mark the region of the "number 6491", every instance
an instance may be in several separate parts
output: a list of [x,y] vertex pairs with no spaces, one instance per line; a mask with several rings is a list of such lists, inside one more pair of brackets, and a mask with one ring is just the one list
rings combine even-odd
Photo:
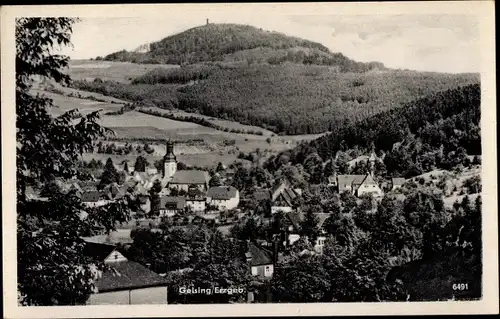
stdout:
[[466,283],[456,283],[452,285],[452,289],[455,290],[461,290],[459,291],[467,290],[468,288],[468,284]]

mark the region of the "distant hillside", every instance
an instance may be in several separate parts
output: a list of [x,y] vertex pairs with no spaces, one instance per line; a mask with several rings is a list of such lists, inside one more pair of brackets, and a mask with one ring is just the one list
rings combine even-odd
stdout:
[[[379,167],[379,175],[413,177],[435,169],[452,169],[461,164],[465,165],[471,159],[466,155],[481,155],[481,145],[480,120],[481,116],[480,103],[481,90],[479,83],[454,89],[443,91],[411,102],[402,107],[383,112],[353,124],[334,128],[331,133],[310,142],[300,145],[294,149],[269,160],[267,167],[272,171],[279,169],[281,165],[289,160],[293,164],[304,164],[309,156],[318,156],[324,161],[334,158],[339,153],[343,153],[348,150],[358,149],[367,152],[373,150],[380,154],[385,153],[383,167]],[[338,161],[337,165],[343,174],[347,169],[345,158]],[[287,158],[285,162],[282,157]]]
[[167,64],[189,64],[212,61],[223,61],[230,62],[239,61],[278,64],[288,61],[296,63],[338,66],[339,71],[365,72],[375,68],[384,69],[383,63],[362,63],[351,60],[339,53],[334,54],[321,44],[276,32],[267,31],[246,25],[228,24],[210,24],[193,28],[159,41],[143,45],[131,52],[123,50],[105,56],[103,60],[140,63]]
[[364,73],[339,73],[327,66],[301,65],[287,63],[279,66],[259,65],[232,68],[213,65],[195,65],[183,67],[179,69],[157,69],[136,78],[132,84],[117,83],[109,81],[96,81],[92,82],[76,81],[73,85],[78,89],[100,93],[131,101],[148,101],[161,108],[174,108],[219,118],[238,121],[243,124],[259,126],[280,134],[314,134],[336,129],[348,123],[358,121],[380,112],[395,108],[413,100],[439,91],[480,82],[477,74],[461,74],[457,75],[403,71],[372,72]]

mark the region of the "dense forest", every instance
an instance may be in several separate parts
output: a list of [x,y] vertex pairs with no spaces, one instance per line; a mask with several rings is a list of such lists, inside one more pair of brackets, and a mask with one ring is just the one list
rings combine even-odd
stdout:
[[76,81],[72,85],[78,89],[95,92],[131,101],[148,101],[159,108],[175,108],[218,118],[237,121],[243,124],[259,126],[279,134],[312,134],[335,130],[350,122],[355,122],[402,105],[415,99],[440,91],[479,82],[478,76],[474,74],[461,74],[457,75],[404,71],[356,73],[340,73],[327,66],[304,65],[288,63],[281,65],[252,65],[244,67],[228,67],[213,65],[201,65],[185,67],[178,69],[155,69],[135,79],[132,84],[126,84],[96,79],[92,82]]
[[364,63],[351,60],[339,53],[331,53],[326,47],[321,44],[276,32],[267,31],[246,25],[228,24],[210,24],[193,28],[151,44],[151,50],[145,53],[131,52],[124,50],[107,55],[102,59],[110,61],[116,61],[153,64],[191,64],[212,61],[244,61],[248,63],[265,62],[276,64],[287,61],[296,63],[330,65],[338,66],[340,71],[347,72],[364,72],[375,68],[384,69],[383,63]]
[[295,165],[307,165],[313,156],[320,163],[337,157],[336,164],[341,173],[347,173],[346,163],[348,159],[345,152],[356,148],[363,153],[374,151],[383,158],[383,170],[385,175],[411,177],[436,168],[450,169],[468,161],[467,155],[481,155],[480,118],[480,85],[476,84],[437,93],[410,103],[406,106],[381,113],[354,124],[343,127],[334,127],[331,134],[326,135],[308,143],[301,144],[296,148],[269,159],[266,167],[271,171],[275,171],[285,164],[290,162]]

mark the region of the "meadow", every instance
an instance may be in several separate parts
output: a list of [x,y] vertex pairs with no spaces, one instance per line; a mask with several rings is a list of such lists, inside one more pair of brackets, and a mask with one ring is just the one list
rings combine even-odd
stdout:
[[[165,152],[164,141],[170,139],[179,142],[176,148],[176,154],[179,160],[187,165],[203,167],[214,167],[220,162],[227,165],[237,160],[240,152],[249,153],[259,150],[262,158],[266,158],[272,155],[297,146],[300,142],[315,139],[323,134],[309,135],[277,136],[268,131],[263,135],[232,133],[214,129],[193,123],[173,120],[134,111],[130,111],[120,115],[106,115],[106,113],[119,110],[123,104],[101,102],[89,99],[79,98],[38,90],[33,93],[42,93],[53,100],[55,107],[51,109],[51,115],[57,116],[72,109],[78,108],[83,114],[102,109],[100,124],[112,130],[115,134],[108,137],[106,143],[124,144],[125,142],[146,141],[155,149],[154,153],[146,156],[151,165],[162,158]],[[87,161],[93,159],[105,161],[109,156],[116,164],[126,160],[134,163],[138,154],[121,155],[89,153],[84,155],[83,159]],[[212,121],[234,128],[253,128],[235,122],[207,117]],[[194,115],[186,112],[175,111],[180,115]],[[196,114],[194,116],[204,116]]]
[[101,61],[92,60],[71,60],[69,67],[69,73],[73,80],[85,80],[92,81],[97,78],[104,80],[110,80],[122,83],[130,83],[135,78],[141,76],[154,69],[161,68],[178,68],[178,65],[158,64],[154,65],[150,64],[144,64],[144,65],[127,62]]

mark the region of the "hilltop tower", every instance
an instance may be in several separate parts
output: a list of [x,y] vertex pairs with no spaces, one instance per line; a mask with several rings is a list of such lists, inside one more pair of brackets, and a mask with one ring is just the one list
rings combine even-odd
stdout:
[[177,170],[177,164],[176,157],[174,153],[174,146],[173,142],[169,141],[168,143],[167,141],[167,148],[166,153],[163,159],[164,164],[163,177],[167,179],[169,179],[174,175]]

